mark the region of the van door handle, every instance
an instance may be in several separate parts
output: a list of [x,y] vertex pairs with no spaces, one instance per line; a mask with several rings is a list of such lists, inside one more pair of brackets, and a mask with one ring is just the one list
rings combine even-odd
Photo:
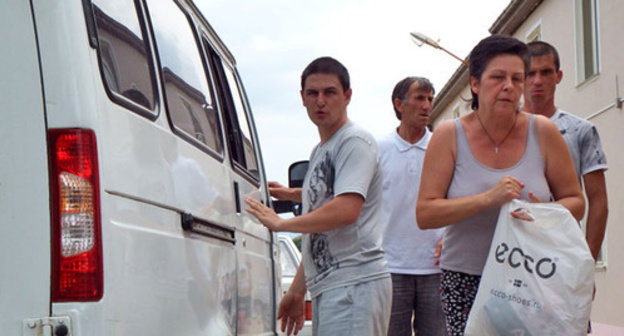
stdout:
[[234,244],[236,243],[235,230],[234,228],[208,220],[196,217],[189,213],[181,212],[181,225],[183,230],[187,232],[192,232],[201,235],[221,240]]
[[233,182],[234,187],[235,201],[236,213],[239,214],[241,213],[241,205],[240,200],[239,185],[237,181]]

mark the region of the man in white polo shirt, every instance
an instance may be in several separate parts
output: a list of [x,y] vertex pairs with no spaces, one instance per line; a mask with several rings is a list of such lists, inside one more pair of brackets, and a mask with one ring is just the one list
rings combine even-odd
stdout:
[[427,128],[435,89],[428,79],[419,77],[407,77],[396,84],[392,94],[392,101],[395,112],[400,124],[392,133],[379,141],[380,163],[382,174],[382,217],[386,223],[383,244],[392,278],[393,288],[393,300],[389,331],[388,335],[446,335],[444,315],[442,311],[440,299],[440,272],[436,258],[436,248],[444,229],[420,230],[416,223],[415,209],[420,183],[422,164],[431,133]]

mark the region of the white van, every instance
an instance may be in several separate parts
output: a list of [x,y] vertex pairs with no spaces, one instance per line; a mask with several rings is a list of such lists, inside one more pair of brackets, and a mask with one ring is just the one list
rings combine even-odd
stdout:
[[276,303],[281,293],[276,237],[242,209],[246,196],[269,203],[261,155],[251,113],[232,56],[191,0],[4,0],[0,2],[0,188],[0,335],[89,335],[276,335]]

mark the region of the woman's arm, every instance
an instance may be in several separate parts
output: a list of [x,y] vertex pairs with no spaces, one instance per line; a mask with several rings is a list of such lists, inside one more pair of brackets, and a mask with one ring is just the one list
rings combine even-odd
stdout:
[[564,140],[555,124],[547,118],[540,116],[536,116],[536,128],[542,153],[545,160],[546,172],[546,178],[556,203],[560,204],[567,208],[577,220],[581,220],[584,214],[585,208],[585,202],[582,192],[568,148]]

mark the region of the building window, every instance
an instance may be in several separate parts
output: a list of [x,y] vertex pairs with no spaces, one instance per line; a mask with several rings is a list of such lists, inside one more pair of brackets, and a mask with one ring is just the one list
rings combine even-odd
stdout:
[[575,8],[576,12],[575,18],[576,24],[577,83],[581,83],[598,74],[599,70],[598,51],[598,35],[597,12],[597,0],[576,0]]
[[460,111],[460,107],[457,103],[453,109],[453,118],[455,118],[455,119],[460,117],[461,115]]
[[526,35],[525,38],[525,42],[528,43],[541,40],[541,22],[538,22],[537,24],[532,27]]

